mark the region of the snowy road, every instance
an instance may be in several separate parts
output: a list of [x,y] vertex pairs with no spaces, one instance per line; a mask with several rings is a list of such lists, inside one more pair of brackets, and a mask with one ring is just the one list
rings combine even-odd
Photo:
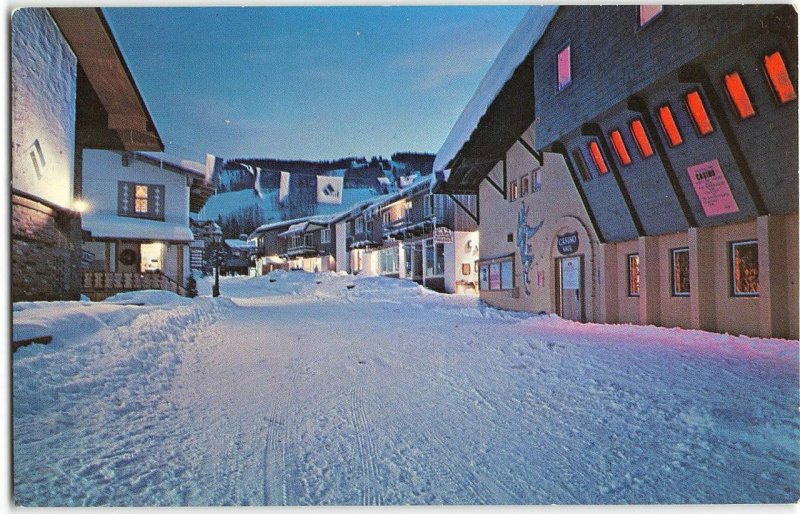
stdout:
[[795,502],[800,495],[797,342],[743,338],[689,331],[625,326],[580,325],[551,317],[525,317],[482,307],[474,299],[433,294],[401,280],[293,273],[275,275],[276,280],[235,278],[222,281],[223,299],[201,298],[145,307],[105,303],[18,304],[14,313],[15,330],[63,323],[52,344],[24,347],[13,355],[15,501],[25,505],[188,505],[425,504]]

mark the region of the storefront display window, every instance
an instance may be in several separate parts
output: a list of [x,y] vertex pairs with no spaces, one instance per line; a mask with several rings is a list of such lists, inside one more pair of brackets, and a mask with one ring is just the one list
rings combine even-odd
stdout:
[[672,270],[673,296],[689,296],[690,292],[689,265],[689,249],[686,248],[672,250]]
[[759,287],[758,246],[756,241],[746,241],[742,242],[731,243],[732,287],[734,296],[758,296],[759,292]]

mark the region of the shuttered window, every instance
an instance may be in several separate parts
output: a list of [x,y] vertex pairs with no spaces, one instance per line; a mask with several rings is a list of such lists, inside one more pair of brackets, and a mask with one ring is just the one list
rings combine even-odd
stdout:
[[119,181],[118,184],[118,207],[117,212],[119,216],[134,217],[164,221],[165,193],[165,186],[160,184],[149,184]]

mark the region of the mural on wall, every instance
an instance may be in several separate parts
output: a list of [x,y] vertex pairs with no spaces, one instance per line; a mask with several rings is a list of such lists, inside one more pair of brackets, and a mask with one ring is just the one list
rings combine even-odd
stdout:
[[531,281],[530,275],[530,271],[534,258],[532,245],[528,244],[528,240],[536,234],[543,224],[545,220],[541,220],[536,226],[527,225],[527,221],[529,209],[523,200],[522,206],[518,215],[517,237],[516,242],[519,251],[523,272],[523,279],[526,295],[530,295],[529,285]]

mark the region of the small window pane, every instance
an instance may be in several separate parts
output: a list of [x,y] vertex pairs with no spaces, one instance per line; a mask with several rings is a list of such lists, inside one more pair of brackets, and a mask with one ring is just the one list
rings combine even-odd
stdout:
[[526,177],[522,177],[520,180],[520,197],[523,197],[527,195],[529,191],[529,179],[526,175]]
[[512,289],[514,280],[513,271],[513,261],[508,260],[501,263],[501,288],[505,290]]
[[694,122],[695,128],[700,136],[708,135],[714,131],[714,129],[707,112],[699,92],[696,90],[687,94],[685,98],[685,105]]
[[639,5],[639,26],[641,27],[645,25],[663,11],[663,5]]
[[669,143],[673,147],[680,145],[683,141],[682,137],[674,118],[671,109],[667,104],[658,108],[658,115],[662,128]]
[[510,185],[509,200],[513,201],[513,200],[517,199],[518,195],[517,185],[517,181],[515,180],[510,183]]
[[756,114],[748,93],[739,72],[735,71],[724,76],[724,81],[726,90],[729,98],[740,119],[744,120],[753,116]]
[[689,268],[689,249],[677,249],[672,251],[673,285],[673,295],[678,296],[688,296],[690,293]]
[[749,241],[740,243],[732,243],[732,254],[733,294],[736,296],[757,296],[759,291],[758,248],[756,241]]
[[591,155],[599,174],[604,174],[608,172],[607,166],[597,141],[591,141],[589,144],[590,155]]
[[770,82],[778,100],[782,105],[797,98],[795,89],[790,78],[784,61],[780,52],[775,52],[764,57],[764,67]]
[[560,91],[566,88],[571,82],[571,63],[570,46],[567,46],[559,52],[557,57],[558,85],[558,90]]
[[632,254],[628,256],[628,283],[629,287],[628,296],[640,296],[640,284],[639,261],[639,254]]
[[488,265],[480,265],[479,268],[479,288],[483,290],[489,290],[489,269]]
[[533,190],[533,192],[537,192],[541,190],[541,175],[538,169],[532,172]]
[[643,158],[647,158],[653,155],[653,150],[643,123],[640,119],[633,119],[630,124],[630,128],[640,154]]
[[444,244],[440,243],[435,244],[436,249],[435,274],[438,276],[444,275],[445,269],[444,248]]
[[135,212],[140,213],[147,213],[148,211],[148,202],[147,198],[142,199],[140,198],[136,198],[135,201]]
[[632,163],[631,158],[628,151],[621,134],[619,130],[613,130],[610,134],[610,138],[615,151],[619,161],[624,167]]

